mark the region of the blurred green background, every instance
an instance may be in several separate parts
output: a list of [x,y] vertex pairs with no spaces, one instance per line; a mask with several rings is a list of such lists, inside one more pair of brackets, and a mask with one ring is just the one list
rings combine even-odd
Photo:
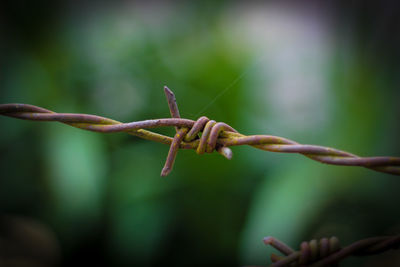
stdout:
[[[1,47],[0,103],[29,103],[60,112],[96,114],[125,122],[170,116],[162,87],[167,84],[175,93],[182,117],[196,119],[202,115],[227,123],[245,134],[268,134],[281,136],[300,142],[334,147],[365,156],[400,156],[400,62],[400,6],[394,1],[220,1],[179,2],[147,1],[14,1],[3,5],[0,16]],[[58,123],[24,121],[0,116],[0,216],[0,259],[8,266],[71,266],[80,263],[92,266],[215,266],[267,265],[272,250],[262,243],[263,236],[275,236],[297,249],[301,241],[335,235],[345,244],[370,236],[392,234],[400,232],[400,181],[397,177],[361,168],[322,165],[299,155],[270,153],[247,147],[235,147],[233,159],[228,161],[216,153],[198,156],[194,151],[179,151],[174,169],[167,178],[159,177],[169,146],[143,140],[123,133],[103,134],[84,131]],[[341,266],[399,266],[399,252],[364,258],[347,259]],[[173,136],[174,128],[156,130]]]

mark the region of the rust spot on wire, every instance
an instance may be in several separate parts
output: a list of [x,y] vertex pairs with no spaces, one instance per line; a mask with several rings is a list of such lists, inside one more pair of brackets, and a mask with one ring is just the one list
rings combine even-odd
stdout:
[[[217,152],[231,160],[233,154],[229,146],[248,145],[271,152],[292,153],[298,153],[316,161],[328,164],[350,166],[360,166],[377,171],[396,175],[400,175],[400,157],[361,157],[347,152],[332,148],[313,145],[304,145],[282,137],[266,135],[256,135],[246,136],[239,133],[226,123],[213,121],[204,116],[195,121],[188,119],[181,118],[174,94],[166,86],[164,89],[172,118],[163,118],[125,123],[99,116],[86,114],[58,113],[36,106],[25,104],[0,104],[0,115],[29,120],[40,121],[57,121],[75,127],[86,130],[104,133],[123,132],[145,139],[171,145],[161,176],[167,176],[172,169],[178,149],[193,149],[199,154]],[[173,138],[150,131],[145,129],[171,126],[176,128],[176,133]]]

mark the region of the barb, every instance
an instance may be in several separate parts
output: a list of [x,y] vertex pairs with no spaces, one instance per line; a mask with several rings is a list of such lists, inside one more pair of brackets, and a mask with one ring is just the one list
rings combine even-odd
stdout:
[[371,255],[394,249],[400,249],[400,235],[396,235],[392,236],[388,236],[374,237],[361,240],[355,242],[341,249],[338,238],[334,237],[329,238],[323,238],[318,241],[314,239],[308,242],[302,242],[299,251],[294,250],[281,241],[272,237],[265,237],[263,241],[266,245],[270,245],[285,255],[286,256],[279,256],[273,253],[270,256],[272,263],[269,267],[298,266],[309,266],[313,267],[330,266],[337,266],[337,263],[347,257],[352,256],[364,256]]
[[[171,171],[178,149],[194,149],[198,154],[211,153],[215,150],[230,160],[233,154],[229,146],[249,145],[259,149],[272,152],[293,153],[298,153],[319,162],[333,165],[360,166],[377,171],[396,175],[400,175],[400,157],[360,157],[350,153],[332,148],[313,145],[303,145],[291,140],[277,136],[265,135],[253,135],[247,136],[239,133],[230,126],[222,122],[216,122],[203,116],[196,121],[180,117],[174,94],[166,86],[164,89],[166,94],[172,118],[164,118],[124,123],[100,116],[84,114],[58,113],[36,106],[25,104],[0,104],[0,115],[35,121],[56,121],[85,130],[104,133],[123,132],[145,139],[171,145],[166,162],[161,175],[165,176]],[[145,129],[176,126],[176,133],[174,138],[156,133]]]
[[[169,152],[164,166],[161,172],[161,176],[167,176],[172,170],[179,146],[189,129],[186,127],[181,128],[175,127],[176,129],[176,134],[171,144]],[[171,117],[176,118],[180,118],[180,115],[175,96],[173,92],[166,86],[165,85],[164,90],[168,103],[171,115]]]

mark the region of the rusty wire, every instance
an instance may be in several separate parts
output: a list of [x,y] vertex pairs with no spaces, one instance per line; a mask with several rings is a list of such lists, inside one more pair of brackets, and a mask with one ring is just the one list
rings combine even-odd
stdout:
[[[217,152],[229,159],[233,156],[229,146],[249,145],[259,149],[272,152],[299,153],[309,158],[326,164],[352,166],[362,166],[377,171],[396,175],[400,175],[400,157],[361,157],[347,152],[332,148],[313,145],[304,145],[282,137],[267,135],[252,135],[248,136],[241,134],[230,126],[222,122],[216,122],[203,116],[196,121],[180,118],[179,112],[174,94],[168,88],[164,87],[172,118],[164,118],[124,123],[100,116],[84,114],[64,113],[58,113],[36,106],[25,104],[0,104],[0,114],[6,116],[22,119],[38,121],[58,121],[78,128],[102,133],[125,132],[146,139],[170,145],[170,148],[165,165],[161,173],[162,177],[168,175],[172,169],[178,149],[195,149],[198,154]],[[177,132],[173,138],[144,129],[148,128],[165,127],[174,126]]]
[[323,266],[337,266],[336,264],[340,261],[350,256],[364,256],[376,254],[393,249],[400,249],[400,235],[394,235],[392,236],[387,236],[373,237],[357,241],[343,248],[340,247],[339,241],[337,237],[326,238],[322,238],[318,241],[315,239],[308,242],[305,241],[300,244],[300,249],[296,251],[281,241],[272,237],[265,237],[263,241],[266,245],[270,245],[286,256],[279,256],[273,253],[270,256],[272,263],[269,267],[300,266],[320,267]]

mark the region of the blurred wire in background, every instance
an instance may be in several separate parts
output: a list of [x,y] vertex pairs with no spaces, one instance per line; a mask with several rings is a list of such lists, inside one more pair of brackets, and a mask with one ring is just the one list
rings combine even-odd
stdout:
[[[182,117],[196,119],[199,112],[218,121],[225,121],[244,134],[256,132],[287,137],[302,143],[315,143],[347,150],[362,155],[400,155],[400,143],[399,40],[400,8],[396,1],[274,1],[262,2],[234,1],[188,3],[155,1],[79,1],[8,1],[0,11],[0,103],[18,102],[34,104],[62,112],[75,112],[104,115],[123,121],[165,117],[168,112],[160,88],[167,83],[183,101],[179,102]],[[182,151],[173,173],[167,180],[161,180],[158,174],[168,147],[122,134],[105,136],[81,131],[62,125],[31,123],[0,117],[0,125],[7,125],[0,133],[0,214],[29,218],[42,224],[54,234],[54,252],[59,244],[61,267],[79,263],[102,266],[215,265],[265,265],[269,254],[261,242],[265,235],[275,236],[291,245],[322,236],[338,236],[344,244],[369,236],[399,233],[400,215],[396,212],[400,197],[397,193],[400,183],[397,177],[355,168],[321,166],[292,155],[274,155],[238,147],[231,163],[216,155],[201,158],[191,151]],[[396,253],[346,261],[342,266],[397,266],[399,258]],[[171,129],[161,133],[174,134]]]

